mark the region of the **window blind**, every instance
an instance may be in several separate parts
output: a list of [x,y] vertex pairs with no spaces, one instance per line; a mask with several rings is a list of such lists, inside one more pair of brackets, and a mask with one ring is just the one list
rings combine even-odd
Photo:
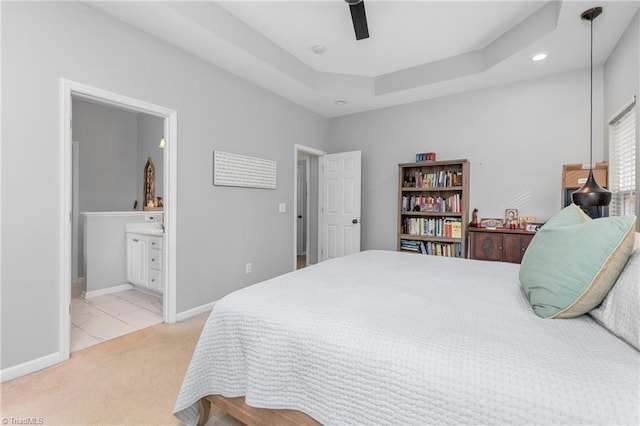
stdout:
[[635,215],[636,179],[636,104],[635,96],[631,103],[609,123],[609,182],[612,198],[610,209],[611,216]]

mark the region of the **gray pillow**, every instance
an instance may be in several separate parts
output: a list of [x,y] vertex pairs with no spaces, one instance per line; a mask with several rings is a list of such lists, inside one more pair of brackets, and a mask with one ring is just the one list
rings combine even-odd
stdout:
[[610,331],[636,348],[640,351],[640,250],[638,246],[640,242],[640,234],[636,233],[636,247],[633,252],[616,282],[600,306],[590,312],[590,315]]

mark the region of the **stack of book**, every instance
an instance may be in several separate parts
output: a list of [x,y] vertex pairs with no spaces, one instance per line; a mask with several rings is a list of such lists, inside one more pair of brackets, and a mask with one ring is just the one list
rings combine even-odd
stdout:
[[425,255],[432,255],[448,257],[462,257],[461,244],[459,243],[443,243],[407,240],[401,239],[401,250],[412,252],[421,253]]
[[421,246],[419,241],[407,240],[401,240],[401,250],[408,251],[416,252],[420,252],[421,250],[420,246]]
[[[460,194],[455,194],[445,198],[438,196],[435,197],[431,196],[422,195],[402,196],[402,211],[442,212],[461,212],[463,208]],[[415,208],[418,206],[419,210]]]
[[[448,171],[443,170],[430,173],[419,171],[414,172],[413,180],[416,188],[437,188],[457,186],[462,186],[462,171]],[[405,179],[406,182],[409,179]]]
[[461,238],[462,232],[462,224],[460,218],[404,218],[403,223],[403,233],[405,234],[421,236],[432,236],[452,238]]

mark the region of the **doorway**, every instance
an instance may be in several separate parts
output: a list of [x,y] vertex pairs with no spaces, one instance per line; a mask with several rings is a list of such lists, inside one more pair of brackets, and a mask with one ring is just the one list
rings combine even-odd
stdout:
[[64,79],[61,79],[61,112],[60,156],[61,160],[60,189],[60,269],[59,286],[60,290],[59,341],[60,352],[62,360],[68,359],[70,354],[71,306],[71,284],[75,275],[72,275],[72,234],[73,215],[77,210],[74,200],[74,171],[73,162],[74,153],[72,139],[72,106],[74,100],[81,100],[138,114],[145,114],[162,119],[164,146],[162,160],[164,175],[162,179],[163,189],[163,204],[164,248],[161,255],[163,268],[161,281],[163,293],[162,308],[162,321],[168,323],[176,322],[175,296],[176,290],[176,187],[176,174],[177,170],[175,145],[177,138],[177,112],[166,108]]
[[294,271],[319,262],[318,254],[320,245],[319,237],[320,181],[320,159],[326,152],[296,144],[294,148],[294,204],[295,208],[294,221]]
[[[162,322],[162,289],[156,284],[153,288],[146,273],[142,280],[136,281],[127,273],[131,264],[128,254],[132,248],[127,245],[129,232],[135,228],[143,232],[154,232],[155,250],[145,252],[147,259],[152,252],[155,259],[162,245],[162,207],[156,207],[163,199],[163,149],[160,145],[164,130],[164,118],[85,101],[72,97],[73,178],[72,263],[71,339],[70,353]],[[145,194],[145,164],[152,164],[154,173],[150,185],[154,194]],[[159,275],[163,272],[159,261],[143,271]],[[143,199],[151,195],[154,207],[147,206]],[[136,239],[149,239],[146,233]],[[159,277],[153,284],[161,282]]]

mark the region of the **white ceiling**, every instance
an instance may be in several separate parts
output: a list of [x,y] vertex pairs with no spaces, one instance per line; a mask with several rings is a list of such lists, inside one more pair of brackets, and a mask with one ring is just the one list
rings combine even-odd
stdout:
[[[594,21],[594,63],[603,64],[640,5],[638,1],[428,1],[395,1],[365,0],[370,38],[356,42],[348,6],[343,0],[237,1],[124,2],[90,2],[89,5],[143,30],[199,57],[325,116],[333,117],[539,77],[589,67],[589,22],[580,20],[580,14],[590,7],[603,6],[603,14]],[[546,52],[550,56],[542,62],[534,62],[529,58],[539,52]],[[318,56],[311,50],[314,45],[325,45],[326,52]],[[343,106],[334,104],[337,99],[347,101]]]

